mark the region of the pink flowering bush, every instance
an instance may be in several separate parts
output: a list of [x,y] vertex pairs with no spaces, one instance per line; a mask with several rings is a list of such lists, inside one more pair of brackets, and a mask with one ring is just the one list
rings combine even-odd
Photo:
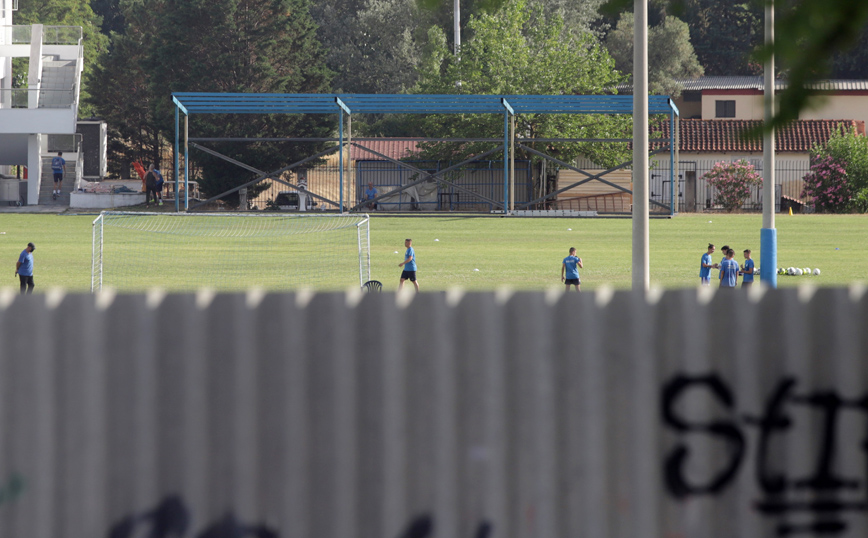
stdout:
[[807,200],[809,205],[813,206],[817,212],[839,213],[848,211],[853,193],[852,185],[849,181],[846,163],[832,156],[820,156],[813,159],[811,170],[804,178],[804,187],[800,197]]
[[709,186],[716,188],[715,203],[722,205],[726,211],[731,212],[741,207],[751,194],[751,188],[762,184],[762,177],[756,171],[753,165],[745,160],[741,160],[731,163],[717,162],[709,173],[703,176]]

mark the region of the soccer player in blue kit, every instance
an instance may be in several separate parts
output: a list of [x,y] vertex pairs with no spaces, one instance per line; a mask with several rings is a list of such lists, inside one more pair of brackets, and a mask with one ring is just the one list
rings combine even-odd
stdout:
[[735,252],[732,248],[725,251],[726,257],[720,264],[720,270],[719,274],[720,282],[720,288],[724,288],[733,289],[737,287],[737,280],[739,272],[739,264],[733,259]]
[[754,270],[755,264],[751,257],[751,249],[747,249],[743,252],[745,259],[740,275],[743,275],[742,280],[742,287],[747,288],[751,287],[754,281],[755,269]]
[[570,248],[568,257],[564,258],[562,264],[561,278],[566,286],[565,290],[569,291],[571,285],[575,285],[576,291],[580,291],[580,278],[578,269],[583,267],[582,259],[576,256],[576,247]]
[[715,246],[709,242],[707,252],[701,256],[701,266],[699,274],[702,286],[710,286],[710,279],[711,269],[716,267],[712,259],[712,254],[715,250]]
[[417,292],[419,291],[419,284],[416,275],[417,266],[415,258],[415,252],[412,246],[412,239],[405,239],[405,246],[407,248],[404,261],[398,264],[403,267],[398,290],[401,291],[406,280],[410,280],[414,285]]

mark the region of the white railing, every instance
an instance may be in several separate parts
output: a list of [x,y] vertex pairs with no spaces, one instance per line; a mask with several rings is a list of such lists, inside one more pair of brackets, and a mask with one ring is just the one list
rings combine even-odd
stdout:
[[12,45],[21,44],[28,44],[31,42],[32,28],[30,25],[4,25],[0,27],[0,44]]

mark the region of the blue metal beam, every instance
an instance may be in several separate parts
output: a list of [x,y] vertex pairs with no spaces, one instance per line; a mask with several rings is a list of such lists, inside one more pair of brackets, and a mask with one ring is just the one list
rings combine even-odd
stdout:
[[[362,94],[309,94],[191,93],[183,92],[173,94],[173,100],[186,114],[221,113],[253,114],[260,113],[313,114],[331,114],[338,106],[348,113],[383,113],[442,114],[463,113],[502,114],[505,100],[515,114],[539,113],[552,114],[632,114],[632,95],[514,95],[386,94],[382,95]],[[678,114],[677,109],[667,96],[649,96],[649,114]]]

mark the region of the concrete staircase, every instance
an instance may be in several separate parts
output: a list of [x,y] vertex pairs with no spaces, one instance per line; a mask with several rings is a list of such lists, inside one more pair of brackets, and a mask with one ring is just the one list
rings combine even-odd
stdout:
[[43,65],[41,87],[38,108],[65,108],[71,106],[74,100],[74,88],[76,76],[77,60],[56,60],[52,58],[44,58]]
[[42,157],[41,178],[38,203],[41,205],[57,205],[68,206],[70,202],[70,194],[74,187],[76,176],[77,161],[66,159],[66,170],[62,185],[61,194],[55,201],[52,197],[52,192],[54,188],[53,172],[51,166],[52,157]]

